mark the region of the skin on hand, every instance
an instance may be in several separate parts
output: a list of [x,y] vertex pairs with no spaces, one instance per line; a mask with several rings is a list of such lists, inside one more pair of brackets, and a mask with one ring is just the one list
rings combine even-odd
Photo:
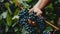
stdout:
[[33,8],[29,10],[31,11],[28,12],[36,12],[37,17],[38,16],[41,16],[42,12],[41,10],[47,5],[49,0],[39,0]]
[[32,8],[32,10],[31,8],[29,12],[32,13],[30,12],[35,12],[36,14],[36,16],[41,16],[42,12],[39,8],[35,7]]
[[[41,10],[45,7],[49,0],[39,0],[33,8],[29,10],[31,11],[29,11],[30,13],[35,12],[36,14],[36,16],[41,16],[42,12]],[[31,21],[31,24],[34,24],[36,24],[32,22],[34,21]]]
[[[39,7],[39,3],[37,3],[32,9],[31,8],[29,12],[31,13],[34,12],[36,13],[36,16],[41,16],[42,12]],[[36,26],[36,23],[30,20],[28,20],[29,24],[33,25],[31,26]]]
[[35,6],[31,9],[30,10],[29,12],[31,13],[34,12],[36,13],[36,16],[41,16],[42,12],[40,9],[40,5],[41,1],[39,0]]

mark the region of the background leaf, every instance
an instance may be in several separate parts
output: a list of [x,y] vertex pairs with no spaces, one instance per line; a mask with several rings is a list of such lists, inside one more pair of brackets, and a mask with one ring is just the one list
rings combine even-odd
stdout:
[[10,26],[12,25],[12,18],[9,12],[7,12],[7,16],[6,21],[7,21],[7,25]]

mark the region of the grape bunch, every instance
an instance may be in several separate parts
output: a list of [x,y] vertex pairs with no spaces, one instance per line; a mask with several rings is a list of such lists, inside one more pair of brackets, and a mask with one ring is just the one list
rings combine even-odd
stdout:
[[45,23],[43,22],[45,22],[43,17],[39,17],[35,15],[37,13],[32,12],[34,13],[29,13],[29,18],[27,18],[35,22],[36,22],[37,25],[41,32],[42,31],[43,31],[45,27]]
[[29,13],[28,10],[21,10],[19,14],[19,23],[23,26],[24,26],[26,30],[30,32],[30,34],[37,34],[37,33],[34,28],[35,27],[31,26],[28,22],[28,18],[29,19],[37,23],[38,28],[42,31],[43,31],[45,27],[44,20],[42,17],[39,17],[35,15],[37,13],[31,12],[33,13]]
[[37,18],[36,17],[38,16],[34,15],[37,13],[31,12],[33,13],[29,13],[28,18],[29,19],[33,21],[36,21]]
[[30,34],[36,34],[35,30],[31,25],[27,23],[28,21],[28,17],[29,13],[28,15],[28,10],[21,10],[19,14],[19,23],[28,31],[29,31]]
[[36,24],[37,22],[38,25],[37,26],[39,27],[40,31],[43,31],[45,27],[45,22],[43,18],[44,17],[37,17],[36,21],[37,20]]

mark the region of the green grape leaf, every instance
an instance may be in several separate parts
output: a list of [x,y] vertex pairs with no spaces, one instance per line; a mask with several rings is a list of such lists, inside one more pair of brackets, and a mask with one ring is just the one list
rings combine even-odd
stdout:
[[14,17],[16,14],[17,16],[20,10],[18,9],[16,9],[14,13]]
[[9,3],[7,1],[5,4],[6,9],[7,8],[9,7]]
[[18,30],[17,26],[16,28],[15,26],[14,31],[17,32]]
[[0,0],[0,2],[3,2],[5,0]]
[[2,15],[0,15],[0,20],[2,20]]
[[9,12],[7,12],[7,16],[6,21],[7,21],[7,25],[10,26],[12,25],[12,18]]
[[5,31],[6,32],[8,32],[9,28],[6,24]]
[[4,20],[7,16],[7,12],[8,11],[4,12],[1,14],[2,18],[4,18]]
[[27,32],[24,28],[23,26],[22,33],[23,34],[29,34],[29,32]]
[[22,3],[23,8],[27,8],[27,9],[31,7],[32,6],[30,6],[25,2]]
[[33,0],[27,0],[28,4],[29,3]]
[[54,30],[51,28],[53,27],[49,26],[47,27],[46,27],[45,31],[49,32]]

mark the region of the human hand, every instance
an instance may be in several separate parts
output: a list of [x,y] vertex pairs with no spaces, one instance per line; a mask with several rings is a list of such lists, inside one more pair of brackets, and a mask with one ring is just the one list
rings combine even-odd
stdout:
[[29,12],[31,13],[34,12],[36,13],[36,16],[41,16],[42,12],[37,6],[35,6],[31,9],[30,10]]
[[[32,13],[32,12],[36,13],[37,14],[35,15],[40,17],[42,13],[42,12],[38,6],[39,5],[35,5],[32,9],[31,8],[29,12]],[[36,23],[30,20],[29,19],[29,24],[33,25],[34,27],[36,24]]]

